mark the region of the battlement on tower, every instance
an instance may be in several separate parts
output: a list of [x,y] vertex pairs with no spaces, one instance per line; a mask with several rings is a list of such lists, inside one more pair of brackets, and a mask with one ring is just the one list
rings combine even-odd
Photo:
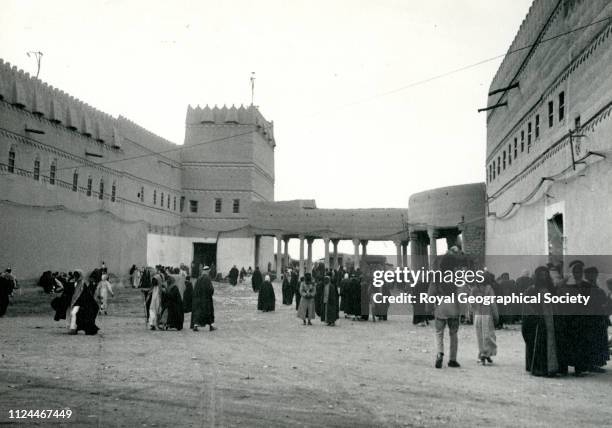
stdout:
[[207,105],[203,108],[199,106],[193,107],[190,104],[187,109],[186,120],[186,126],[191,127],[204,126],[208,127],[245,126],[254,126],[259,134],[267,141],[274,146],[275,144],[274,136],[273,121],[267,121],[260,112],[257,107],[240,105],[239,108],[233,105],[230,107],[225,106],[221,107],[216,106],[212,107]]

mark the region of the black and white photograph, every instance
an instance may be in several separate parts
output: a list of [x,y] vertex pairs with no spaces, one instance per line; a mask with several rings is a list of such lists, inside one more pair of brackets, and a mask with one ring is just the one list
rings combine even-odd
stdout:
[[612,425],[612,120],[612,1],[606,0],[57,0],[0,0],[0,427],[603,427]]

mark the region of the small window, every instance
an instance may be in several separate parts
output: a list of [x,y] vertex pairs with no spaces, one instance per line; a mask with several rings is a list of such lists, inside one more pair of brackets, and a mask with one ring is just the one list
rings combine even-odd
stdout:
[[549,101],[548,106],[548,120],[549,128],[553,126],[554,122],[554,105],[553,101]]
[[91,176],[88,177],[87,186],[87,193],[86,191],[87,196],[91,196],[92,194],[92,187],[93,181]]
[[514,139],[514,157],[516,160],[518,153],[518,141],[516,137]]
[[15,160],[16,156],[15,149],[12,147],[11,147],[9,152],[8,161],[8,172],[10,173],[14,173],[15,165]]
[[37,157],[34,162],[33,175],[33,179],[37,181],[41,180],[40,179],[40,161]]
[[497,175],[499,176],[501,172],[501,160],[500,156],[498,156],[497,161]]
[[564,109],[565,105],[564,100],[565,102],[564,92],[561,92],[559,95],[559,104],[558,109],[559,121],[563,121],[564,119]]
[[216,198],[215,201],[215,213],[221,213],[222,211],[222,199],[218,198]]
[[492,181],[493,178],[492,173],[492,166],[493,165],[489,164],[488,171],[488,180],[491,181]]
[[49,184],[54,185],[55,185],[56,175],[56,168],[57,170],[56,164],[56,160],[53,160],[50,166],[49,180]]
[[539,138],[540,134],[540,119],[539,115],[536,115],[535,118],[535,138],[536,140]]
[[116,182],[113,182],[111,190],[111,202],[115,202],[116,200]]
[[502,154],[503,162],[502,164],[503,168],[501,169],[505,170],[506,168],[506,153],[505,150]]
[[185,203],[185,197],[183,196],[181,196],[180,201],[180,212],[183,212],[184,211]]
[[189,203],[189,209],[191,213],[195,213],[198,212],[198,201],[192,200],[190,200]]
[[171,200],[170,195],[168,195],[167,200],[167,209],[170,209],[170,202]]
[[493,179],[497,178],[496,177],[496,163],[494,159],[492,166],[493,166]]
[[233,205],[232,209],[233,213],[239,213],[240,211],[240,200],[238,199],[234,199],[233,201]]
[[524,130],[521,130],[521,153],[525,152],[524,151],[524,143],[525,135]]
[[165,193],[161,192],[160,205],[163,209],[164,203],[164,194]]
[[72,191],[75,192],[77,192],[78,188],[78,176],[79,178],[78,172],[76,169],[73,173],[72,187]]
[[531,147],[532,131],[532,123],[530,122],[528,123],[527,140],[527,147],[529,153]]
[[580,128],[581,126],[581,118],[582,117],[579,116],[575,117],[575,128],[576,130]]
[[103,199],[104,191],[104,183],[103,179],[100,179],[99,188],[99,193],[98,197],[101,201]]
[[176,195],[173,199],[173,210],[176,211],[177,207],[177,200]]
[[512,147],[510,143],[508,146],[508,165],[510,166],[512,163]]
[[157,201],[157,194],[156,190],[154,190],[153,195],[153,205],[156,205]]
[[141,186],[140,191],[139,198],[140,202],[144,202],[144,186]]

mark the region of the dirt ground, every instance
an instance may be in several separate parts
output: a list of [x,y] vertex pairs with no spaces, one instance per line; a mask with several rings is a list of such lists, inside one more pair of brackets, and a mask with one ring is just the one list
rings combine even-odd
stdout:
[[[388,322],[360,322],[341,319],[336,327],[326,327],[318,321],[306,328],[296,317],[294,308],[280,305],[280,290],[276,284],[277,312],[263,313],[256,312],[256,295],[245,285],[216,284],[215,301],[217,331],[147,331],[144,323],[141,292],[119,287],[108,316],[97,317],[101,332],[96,336],[67,336],[64,321],[54,323],[48,297],[33,288],[24,288],[0,323],[0,425],[23,426],[48,425],[134,427],[316,426],[320,427],[409,426],[610,426],[612,419],[612,372],[580,378],[569,377],[548,379],[530,377],[524,370],[524,348],[518,325],[497,333],[499,352],[493,366],[482,367],[476,364],[476,344],[472,326],[460,327],[459,369],[434,369],[433,328],[413,326],[407,315],[391,315]],[[74,412],[70,420],[9,420],[8,409],[56,409],[69,408]]]

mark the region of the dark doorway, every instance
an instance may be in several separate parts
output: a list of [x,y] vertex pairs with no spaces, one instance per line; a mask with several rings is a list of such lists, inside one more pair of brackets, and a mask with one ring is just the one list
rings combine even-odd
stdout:
[[559,264],[562,260],[564,251],[563,214],[559,213],[547,220],[548,238],[548,247],[549,261],[554,264]]
[[194,267],[197,271],[195,276],[199,275],[199,265],[209,266],[216,265],[216,260],[217,244],[199,243],[193,243],[193,255]]

